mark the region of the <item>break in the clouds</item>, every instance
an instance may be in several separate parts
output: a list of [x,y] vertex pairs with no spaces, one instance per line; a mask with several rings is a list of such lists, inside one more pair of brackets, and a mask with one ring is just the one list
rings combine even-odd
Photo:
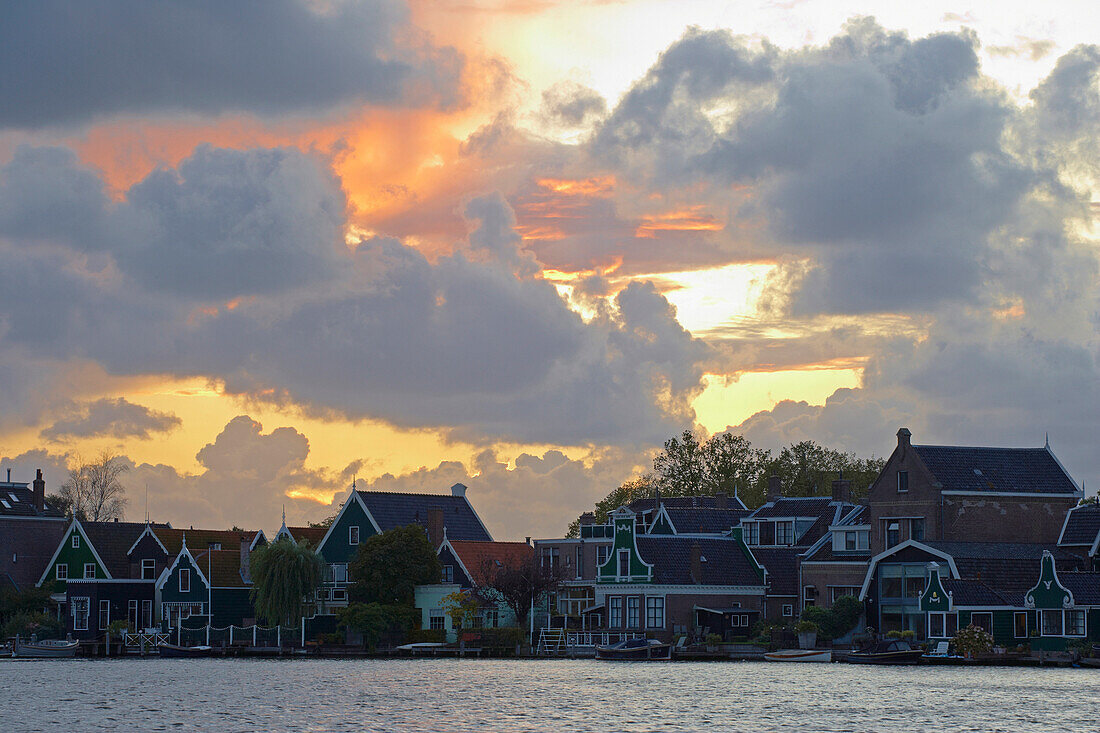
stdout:
[[175,415],[133,403],[123,398],[103,398],[91,402],[70,405],[63,416],[41,432],[43,438],[55,441],[97,437],[130,438],[149,439],[152,433],[168,432],[180,426],[183,422]]
[[204,0],[182,3],[161,1],[121,0],[87,3],[46,0],[31,3],[4,0],[0,30],[0,127],[21,128],[76,124],[119,115],[218,114],[241,111],[263,115],[298,113],[314,115],[339,105],[360,102],[388,105],[451,105],[458,101],[462,57],[453,49],[434,47],[409,27],[408,9],[402,0],[315,3],[302,0],[227,2]]

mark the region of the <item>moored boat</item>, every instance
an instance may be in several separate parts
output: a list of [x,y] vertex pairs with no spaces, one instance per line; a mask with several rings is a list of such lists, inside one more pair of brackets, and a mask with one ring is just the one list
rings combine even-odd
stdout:
[[905,640],[896,639],[881,642],[871,647],[848,654],[845,660],[852,663],[890,665],[907,665],[918,664],[925,652],[919,648],[914,648]]
[[779,651],[765,653],[764,658],[769,661],[790,662],[832,662],[832,651],[828,649],[784,649]]
[[214,651],[211,646],[202,645],[190,647],[181,646],[169,644],[159,644],[158,650],[161,657],[172,658],[186,658],[207,657],[212,656]]
[[79,646],[79,641],[55,640],[37,640],[32,637],[32,641],[26,642],[16,636],[12,648],[12,656],[24,658],[69,658],[74,657]]
[[654,639],[630,639],[608,646],[596,646],[596,658],[607,660],[639,661],[644,660],[671,660],[671,645]]

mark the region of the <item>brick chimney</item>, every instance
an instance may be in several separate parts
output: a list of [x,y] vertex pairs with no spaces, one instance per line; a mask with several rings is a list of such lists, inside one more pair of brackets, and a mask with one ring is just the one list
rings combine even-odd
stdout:
[[427,514],[427,527],[428,537],[433,549],[437,549],[442,543],[444,538],[444,517],[442,508],[429,508]]
[[691,549],[691,555],[690,559],[691,565],[691,578],[693,583],[698,584],[702,584],[702,555],[701,548],[698,542],[693,542]]
[[782,497],[782,487],[781,478],[778,476],[773,474],[768,477],[768,482],[766,500],[770,502],[776,501]]
[[37,469],[36,473],[36,477],[33,482],[33,500],[37,513],[44,513],[45,485],[41,469]]
[[901,427],[897,432],[898,446],[902,450],[903,454],[911,445],[911,433],[909,429],[905,427]]
[[850,502],[850,481],[846,479],[841,475],[839,479],[832,481],[832,497],[834,501],[841,502]]
[[715,501],[715,507],[718,509],[728,509],[728,496],[726,492],[718,492],[714,495]]

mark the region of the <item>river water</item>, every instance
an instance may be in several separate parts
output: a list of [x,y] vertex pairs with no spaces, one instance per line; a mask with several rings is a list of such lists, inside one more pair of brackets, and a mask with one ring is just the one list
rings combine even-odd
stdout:
[[1063,669],[924,667],[879,668],[840,664],[712,663],[610,663],[593,660],[173,660],[152,658],[108,660],[0,660],[0,732],[67,730],[286,731],[488,731],[506,733],[525,731],[753,731],[807,730],[812,731],[1097,731],[1100,727],[1100,670]]

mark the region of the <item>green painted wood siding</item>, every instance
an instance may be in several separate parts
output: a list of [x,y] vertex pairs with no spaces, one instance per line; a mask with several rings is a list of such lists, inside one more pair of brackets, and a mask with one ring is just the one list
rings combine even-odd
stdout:
[[[108,575],[105,569],[97,562],[93,553],[91,544],[78,525],[74,525],[62,540],[61,550],[41,586],[47,588],[53,593],[61,593],[65,591],[67,585],[65,581],[56,580],[56,567],[61,564],[66,564],[69,578],[84,579],[84,567],[87,562],[95,565],[95,579],[106,579]],[[80,537],[79,548],[73,548],[72,539],[74,535]]]
[[359,547],[349,544],[349,528],[353,526],[359,526],[359,542],[362,543],[366,538],[375,534],[373,526],[361,506],[358,500],[352,497],[349,505],[336,522],[326,542],[317,550],[326,563],[349,563],[354,557]]
[[[208,589],[191,561],[190,555],[183,555],[162,586],[161,595],[161,602],[175,602],[199,603],[204,604],[208,602]],[[180,592],[179,576],[182,569],[190,570],[189,592]],[[204,574],[206,569],[201,569]]]

